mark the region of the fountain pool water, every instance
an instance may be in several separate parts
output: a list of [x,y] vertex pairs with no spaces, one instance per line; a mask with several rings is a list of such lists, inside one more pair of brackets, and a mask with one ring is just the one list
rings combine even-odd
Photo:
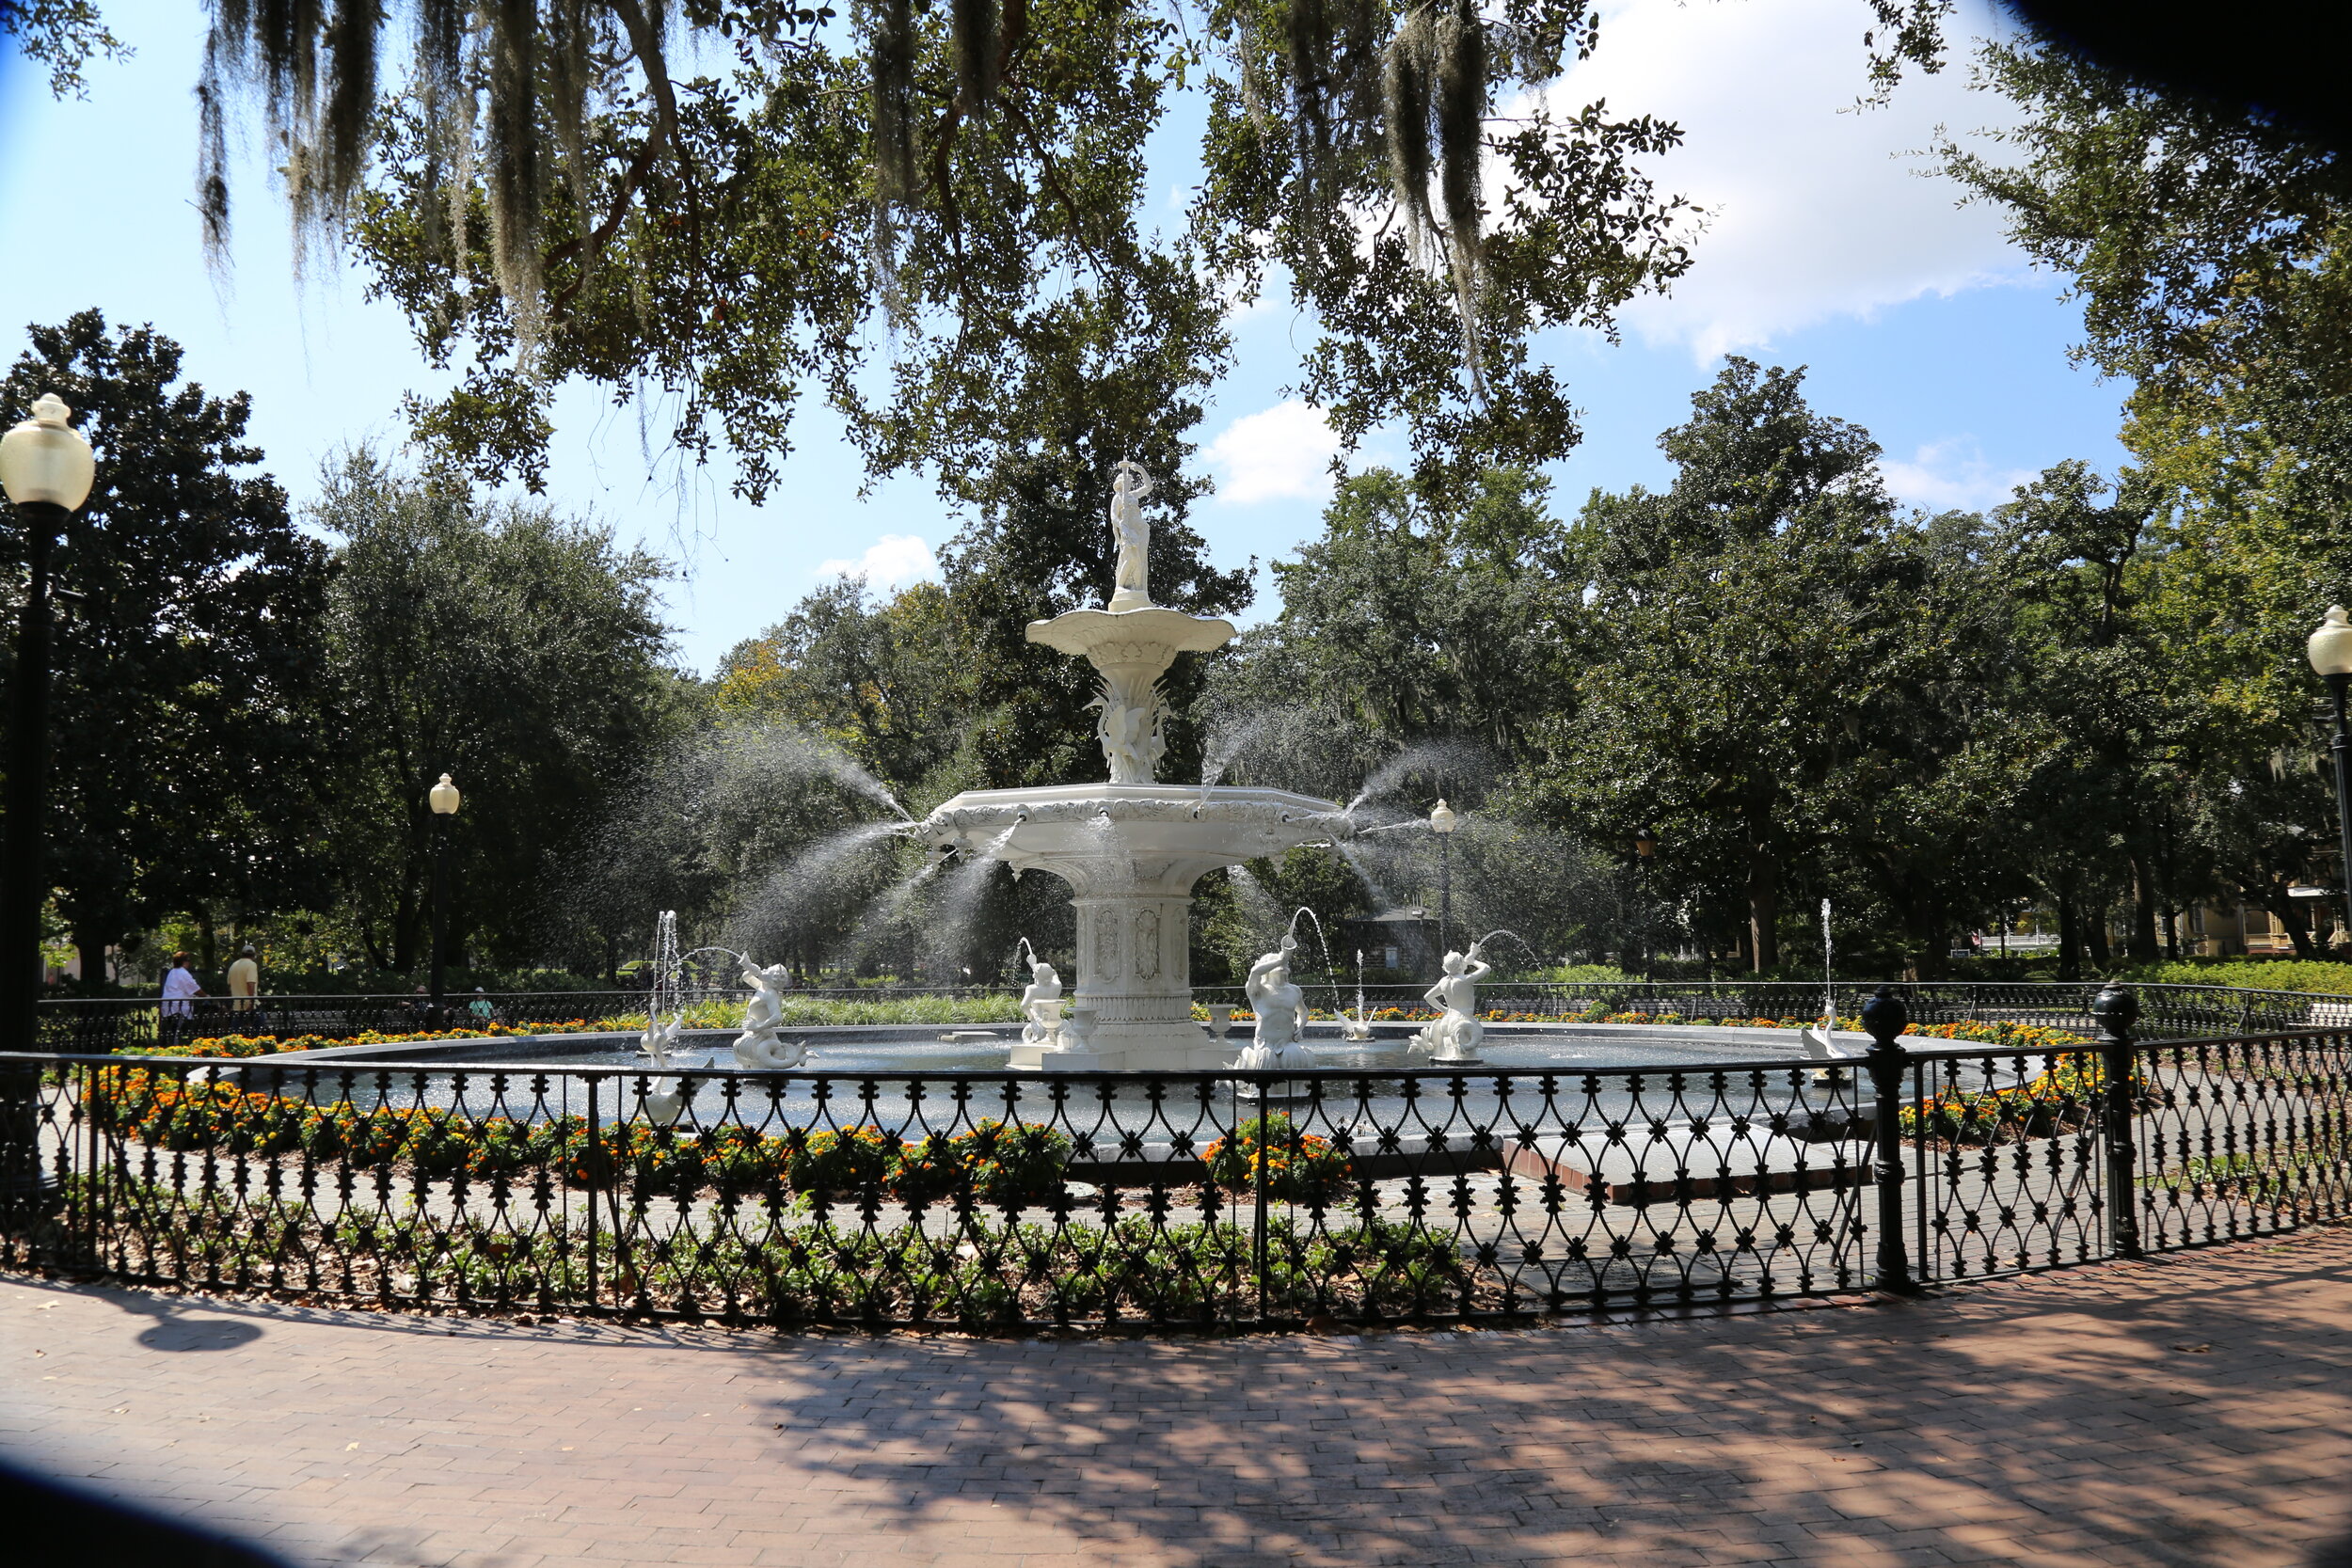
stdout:
[[[685,1127],[830,1125],[877,1117],[895,1126],[926,1106],[945,1116],[966,1099],[968,1116],[1023,1113],[1040,1119],[1095,1122],[1107,1133],[1164,1127],[1169,1105],[1192,1103],[1197,1092],[1182,1084],[1082,1089],[1083,1110],[1054,1108],[1057,1086],[1008,1066],[1021,1047],[1019,1024],[947,1030],[936,1025],[852,1026],[809,1029],[806,1058],[789,1071],[747,1070],[736,1062],[729,1032],[691,1030],[660,1070],[639,1054],[637,1037],[548,1037],[349,1048],[288,1056],[232,1068],[262,1083],[283,1068],[338,1068],[320,1076],[320,1089],[358,1104],[429,1105],[530,1120],[584,1112],[588,1087],[567,1069],[601,1069],[603,1115],[626,1114],[640,1099],[678,1100]],[[1324,1106],[1391,1126],[1441,1126],[1458,1112],[1486,1126],[1503,1099],[1530,1113],[1549,1094],[1556,1110],[1539,1120],[1630,1115],[1638,1093],[1651,1115],[1673,1072],[1704,1067],[1726,1069],[1728,1098],[1751,1097],[1764,1115],[1819,1092],[1795,1030],[1589,1024],[1487,1024],[1474,1069],[1450,1072],[1435,1063],[1397,1068],[1411,1025],[1375,1024],[1372,1042],[1319,1040],[1307,1047],[1322,1069],[1363,1075],[1323,1080]],[[1256,1099],[1234,1096],[1231,1082],[1206,1081],[1216,1117],[1255,1115]],[[1300,1085],[1275,1085],[1295,1103]],[[954,1095],[941,1080],[953,1077],[965,1086]],[[373,1061],[419,1064],[377,1069]]]

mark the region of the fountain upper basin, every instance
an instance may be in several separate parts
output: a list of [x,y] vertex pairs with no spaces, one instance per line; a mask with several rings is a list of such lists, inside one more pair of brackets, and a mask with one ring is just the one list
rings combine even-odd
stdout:
[[1182,876],[1185,891],[1200,874],[1217,866],[1281,852],[1295,846],[1346,835],[1350,829],[1335,802],[1280,789],[1248,786],[1183,787],[1161,784],[1098,784],[964,792],[945,803],[925,819],[924,833],[934,845],[979,851],[996,844],[996,855],[1018,869],[1045,869],[1069,879],[1081,892],[1140,880],[1164,886]]

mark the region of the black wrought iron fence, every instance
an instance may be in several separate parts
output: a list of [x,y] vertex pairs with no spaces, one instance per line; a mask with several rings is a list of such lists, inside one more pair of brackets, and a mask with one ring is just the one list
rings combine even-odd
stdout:
[[2181,1040],[2138,1040],[2124,1031],[2005,1046],[1903,1047],[1893,1024],[1867,1061],[1772,1060],[1657,1067],[1173,1073],[629,1071],[456,1063],[45,1055],[0,1058],[0,1261],[193,1290],[270,1291],[399,1307],[632,1315],[781,1324],[1214,1326],[1493,1318],[1908,1287],[2229,1239],[2352,1215],[2352,1036],[2337,1031]]

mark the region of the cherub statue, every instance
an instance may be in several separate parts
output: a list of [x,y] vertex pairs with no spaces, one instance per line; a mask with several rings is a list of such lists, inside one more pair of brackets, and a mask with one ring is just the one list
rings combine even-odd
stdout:
[[1476,984],[1493,967],[1481,959],[1481,943],[1472,942],[1467,953],[1449,951],[1442,961],[1443,974],[1423,996],[1424,1005],[1439,1011],[1439,1018],[1421,1032],[1416,1043],[1427,1048],[1434,1061],[1474,1061],[1483,1039],[1483,1025],[1478,1017]]
[[1023,1039],[1025,1044],[1050,1047],[1064,1028],[1061,1013],[1062,984],[1056,970],[1047,962],[1040,960],[1033,962],[1031,982],[1025,988],[1019,1006],[1024,1022]]
[[781,964],[759,968],[747,958],[742,960],[741,975],[755,992],[747,1006],[744,1029],[734,1044],[734,1053],[739,1066],[755,1069],[787,1068],[800,1065],[805,1055],[805,1041],[787,1046],[780,1039],[783,993],[792,980],[788,965]]

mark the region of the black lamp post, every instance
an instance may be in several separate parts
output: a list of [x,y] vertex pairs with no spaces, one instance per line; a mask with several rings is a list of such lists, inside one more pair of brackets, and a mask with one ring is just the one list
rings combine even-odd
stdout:
[[0,863],[0,1049],[32,1051],[37,1041],[36,1006],[42,977],[40,952],[40,921],[48,886],[43,864],[51,616],[50,553],[70,515],[86,501],[95,474],[91,448],[68,423],[72,412],[55,394],[45,394],[34,404],[32,418],[0,436],[0,486],[14,505],[23,530],[28,578],[18,632],[5,765],[7,773],[5,857]]
[[[1641,876],[1643,867],[1646,866],[1654,857],[1658,841],[1654,832],[1645,825],[1638,831],[1633,840],[1635,857],[1631,870],[1633,910],[1638,911],[1643,891]],[[1639,939],[1633,945],[1642,957],[1645,974],[1649,973],[1646,921],[1629,910],[1629,916],[1638,921]]]
[[448,773],[443,773],[427,796],[435,819],[430,1002],[437,1020],[444,1010],[447,932],[447,876],[446,856],[449,821],[458,811],[462,796]]
[[[2335,728],[2331,747],[2335,779],[2343,863],[2339,890],[2352,899],[2352,728],[2347,727],[2347,684],[2352,684],[2352,621],[2342,605],[2329,607],[2321,626],[2310,636],[2307,646],[2310,662],[2326,682],[2331,697]],[[2347,905],[2346,929],[2352,931],[2352,904]]]
[[1438,836],[1441,853],[1440,910],[1438,947],[1441,955],[1446,952],[1451,920],[1450,838],[1459,826],[1459,817],[1441,797],[1436,803],[1428,818],[1429,826]]

